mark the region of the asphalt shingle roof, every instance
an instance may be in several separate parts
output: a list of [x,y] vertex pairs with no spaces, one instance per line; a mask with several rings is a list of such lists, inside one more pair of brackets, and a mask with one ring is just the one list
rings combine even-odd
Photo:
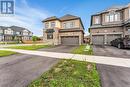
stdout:
[[59,20],[56,16],[51,16],[53,17],[49,17],[42,21],[44,22],[52,20],[54,20],[58,19]]
[[104,10],[100,12],[98,12],[95,14],[93,15],[97,15],[102,13],[109,12],[111,10],[121,10],[128,7],[129,5],[130,7],[130,2],[128,5],[118,6],[113,6]]
[[66,14],[68,15],[64,15],[64,16],[59,18],[61,21],[74,19],[79,18],[78,16],[73,16],[75,15]]

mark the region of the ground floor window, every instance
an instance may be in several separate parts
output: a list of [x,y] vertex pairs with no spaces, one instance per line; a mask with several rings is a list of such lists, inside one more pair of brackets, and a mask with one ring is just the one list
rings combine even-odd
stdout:
[[47,33],[47,39],[53,39],[53,33]]

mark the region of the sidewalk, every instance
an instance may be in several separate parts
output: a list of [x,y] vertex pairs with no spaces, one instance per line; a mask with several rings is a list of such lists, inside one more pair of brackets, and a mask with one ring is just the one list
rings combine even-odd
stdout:
[[24,50],[12,49],[0,48],[0,50],[4,50],[18,52],[19,53],[33,55],[44,56],[52,58],[67,59],[71,59],[83,61],[92,62],[102,64],[111,65],[116,66],[129,67],[130,69],[130,59],[118,58],[118,59],[114,57],[110,57],[96,56],[82,55],[77,54],[63,53],[52,52],[40,51],[32,51]]

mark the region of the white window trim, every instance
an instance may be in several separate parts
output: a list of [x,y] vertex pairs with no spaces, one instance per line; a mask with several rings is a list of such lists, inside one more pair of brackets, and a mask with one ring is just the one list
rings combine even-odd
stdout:
[[129,20],[130,18],[130,7],[129,9]]
[[114,22],[114,14],[110,14],[109,17],[110,17],[109,22]]
[[95,24],[100,24],[100,17],[99,16],[95,16]]

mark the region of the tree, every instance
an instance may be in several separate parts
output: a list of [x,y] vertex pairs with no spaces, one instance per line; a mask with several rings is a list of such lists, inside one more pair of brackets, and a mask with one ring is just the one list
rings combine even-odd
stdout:
[[33,36],[32,39],[33,42],[36,42],[39,38],[37,36]]

